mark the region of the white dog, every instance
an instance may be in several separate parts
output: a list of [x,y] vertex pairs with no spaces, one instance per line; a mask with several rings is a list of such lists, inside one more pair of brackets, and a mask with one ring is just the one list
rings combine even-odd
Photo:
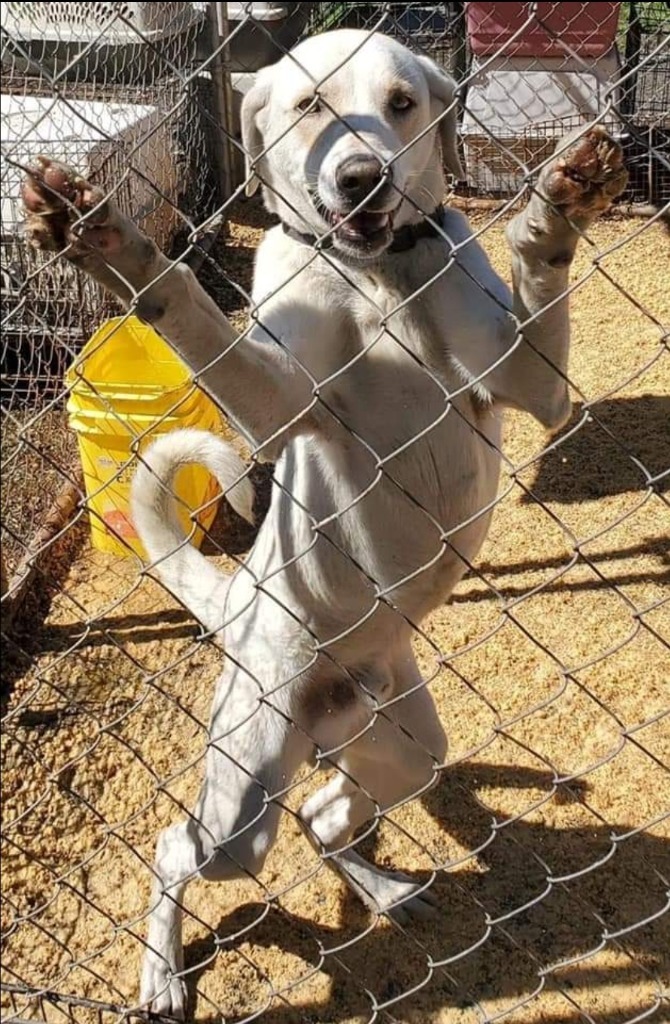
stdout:
[[355,850],[355,830],[430,788],[445,761],[446,738],[412,652],[413,627],[447,598],[483,543],[498,490],[502,411],[509,406],[526,410],[551,429],[568,417],[568,273],[580,235],[626,184],[619,147],[597,126],[565,141],[540,175],[537,191],[509,227],[514,294],[496,276],[462,215],[442,207],[443,167],[460,176],[454,83],[434,64],[381,35],[342,30],[308,40],[259,77],[243,108],[244,143],[252,161],[248,189],[261,180],[267,205],[283,222],[268,233],[257,254],[252,325],[240,338],[186,267],[173,264],[104,196],[62,165],[43,159],[24,185],[29,231],[36,246],[59,250],[118,295],[165,336],[263,459],[277,461],[271,506],[245,567],[225,578],[183,537],[174,515],[169,484],[180,464],[200,461],[217,475],[233,506],[249,517],[253,497],[242,462],[218,439],[195,431],[166,435],[146,453],[133,490],[134,515],[141,537],[165,583],[212,633],[225,627],[225,665],[214,699],[205,783],[193,817],[160,835],[141,1000],[157,1012],[185,1015],[181,922],[183,888],[196,875],[215,881],[259,873],[275,837],[283,799],[298,767],[314,756],[335,774],[300,810],[307,835],[330,864],[373,909],[399,917],[430,911],[431,894],[365,861]]

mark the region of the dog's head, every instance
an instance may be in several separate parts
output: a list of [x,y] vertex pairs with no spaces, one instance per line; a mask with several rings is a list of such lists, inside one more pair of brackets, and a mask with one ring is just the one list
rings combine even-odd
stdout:
[[457,176],[462,176],[457,147],[455,83],[430,60],[414,54],[390,37],[356,30],[342,30],[307,39],[276,64],[260,72],[242,107],[243,142],[249,161],[248,193],[254,191],[259,181],[264,187],[266,205],[297,231],[322,236],[330,232],[335,248],[351,259],[376,260],[391,244],[394,230],[432,212],[442,199],[444,188],[442,165]]

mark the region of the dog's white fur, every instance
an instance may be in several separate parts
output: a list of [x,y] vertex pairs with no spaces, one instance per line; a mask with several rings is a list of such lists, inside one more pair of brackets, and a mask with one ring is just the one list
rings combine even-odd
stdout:
[[[300,815],[312,843],[371,907],[398,916],[430,910],[430,895],[363,860],[349,845],[357,828],[430,787],[446,757],[446,738],[411,651],[414,626],[448,597],[483,543],[497,494],[503,409],[510,406],[527,410],[549,428],[563,423],[570,409],[565,378],[569,343],[567,298],[568,266],[582,226],[559,217],[537,193],[509,228],[515,294],[496,276],[464,217],[448,209],[440,219],[442,238],[422,239],[411,252],[387,254],[388,237],[366,250],[337,233],[334,247],[320,255],[277,227],[268,233],[257,254],[251,330],[240,339],[188,269],[172,265],[110,204],[108,216],[122,244],[78,263],[128,301],[170,341],[262,457],[277,462],[271,505],[246,564],[231,578],[221,576],[183,537],[170,509],[169,482],[179,465],[192,460],[208,465],[237,509],[249,518],[252,498],[242,465],[221,440],[195,432],[166,435],[147,454],[133,486],[134,517],[151,558],[167,585],[213,633],[225,629],[226,664],[214,697],[205,784],[193,816],[160,836],[141,1000],[158,1012],[184,1015],[186,992],[182,977],[181,902],[190,878],[224,879],[258,874],[275,838],[283,796],[300,764],[316,755],[335,776],[304,804]],[[332,224],[321,214],[340,205],[336,174],[343,159],[362,153],[377,154],[394,179],[379,183],[379,206],[393,212],[396,228],[431,215],[444,192],[442,161],[458,174],[453,83],[436,66],[383,36],[345,31],[313,38],[261,75],[243,107],[245,145],[255,162],[248,186],[261,179],[267,205],[297,231],[326,236]],[[389,98],[410,95],[413,105],[397,111]],[[304,110],[316,86],[322,109]]]

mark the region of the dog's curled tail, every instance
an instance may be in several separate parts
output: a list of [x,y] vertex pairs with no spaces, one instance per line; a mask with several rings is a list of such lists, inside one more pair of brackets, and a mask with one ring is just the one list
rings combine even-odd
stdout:
[[177,502],[173,493],[174,478],[179,469],[186,465],[196,463],[208,469],[217,480],[224,495],[234,509],[249,522],[253,522],[254,488],[245,474],[246,467],[231,446],[213,434],[193,429],[183,429],[161,436],[143,455],[131,487],[131,514],[135,527],[153,566],[167,587],[209,631],[217,631],[223,623],[225,599],[231,577],[219,570],[187,540],[177,515]]

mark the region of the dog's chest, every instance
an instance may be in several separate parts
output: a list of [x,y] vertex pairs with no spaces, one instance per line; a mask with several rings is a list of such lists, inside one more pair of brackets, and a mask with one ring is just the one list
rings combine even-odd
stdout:
[[395,257],[377,267],[359,271],[351,281],[356,287],[349,289],[348,303],[355,321],[368,340],[370,334],[376,337],[381,329],[412,347],[418,356],[424,356],[430,363],[432,354],[439,346],[442,363],[448,347],[449,321],[467,326],[468,312],[445,256],[437,245],[433,244]]
[[370,329],[378,331],[380,323],[390,327],[394,320],[398,325],[406,320],[405,314],[411,310],[412,320],[419,326],[430,304],[427,297],[427,290],[413,287],[413,282],[403,279],[390,268],[383,271],[360,271],[355,280],[356,287],[351,290],[349,300],[353,315],[360,324],[366,324]]
[[448,281],[425,272],[420,266],[412,272],[404,265],[401,273],[392,266],[379,273],[372,271],[360,274],[357,288],[351,290],[348,299],[353,331],[357,334],[365,362],[376,369],[380,380],[395,367],[398,394],[408,392],[408,399],[416,391],[426,402],[433,393],[436,400],[443,401],[445,390],[452,392],[459,384],[458,370],[451,362],[449,337],[451,321],[463,324],[468,314],[454,308],[459,299],[451,295]]

